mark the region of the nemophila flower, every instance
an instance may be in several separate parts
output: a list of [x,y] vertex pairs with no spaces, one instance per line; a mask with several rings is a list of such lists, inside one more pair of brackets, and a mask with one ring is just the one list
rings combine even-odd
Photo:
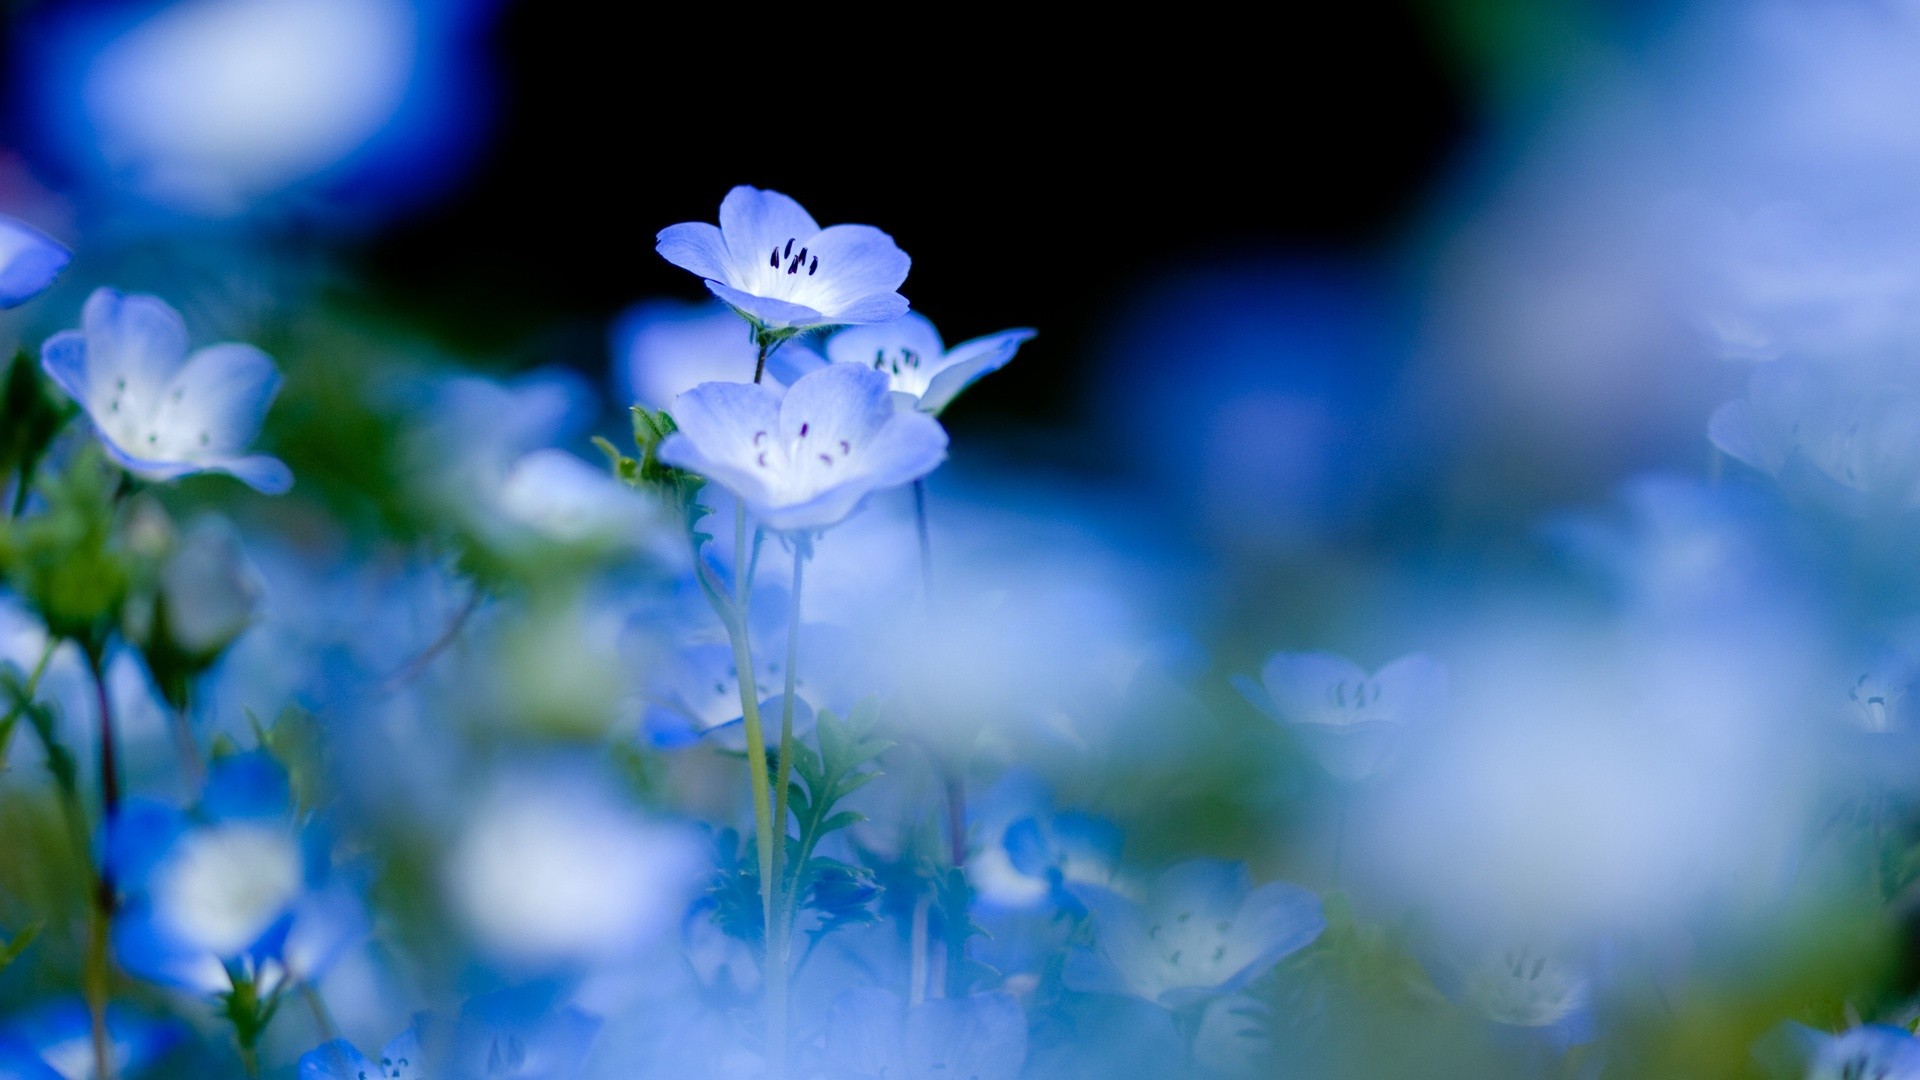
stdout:
[[194,816],[163,804],[135,801],[124,805],[109,834],[108,863],[127,898],[114,923],[115,958],[128,971],[155,982],[210,994],[229,991],[236,970],[265,995],[293,981],[312,981],[369,931],[365,912],[345,884],[330,883],[322,835],[295,825],[286,773],[264,753],[253,752],[215,761]]
[[[25,1080],[89,1080],[97,1075],[91,1016],[86,1005],[79,998],[57,1000],[13,1014],[0,1024],[0,1076]],[[106,1017],[111,1070],[116,1077],[133,1077],[143,1073],[179,1041],[182,1033],[178,1026],[109,1004]]]
[[1137,900],[1116,890],[1090,885],[1072,889],[1093,916],[1096,941],[1092,947],[1074,952],[1065,971],[1068,986],[1079,991],[1129,994],[1176,1009],[1215,995],[1233,992],[1263,974],[1281,959],[1315,941],[1326,925],[1319,898],[1303,888],[1279,881],[1254,888],[1244,864],[1202,858],[1173,865],[1148,883]]
[[1534,1029],[1560,1049],[1592,1040],[1594,1032],[1592,965],[1571,951],[1532,941],[1517,939],[1482,943],[1448,959],[1438,981],[1462,1004],[1491,1022],[1511,1028]]
[[841,994],[828,1014],[826,1054],[833,1076],[864,1080],[1016,1080],[1027,1058],[1027,1021],[1024,1011],[1011,995],[1001,992],[975,994],[962,998],[931,999],[910,1007],[893,992],[862,986]]
[[45,291],[71,260],[71,251],[35,228],[7,215],[0,214],[0,310],[17,307]]
[[1193,1037],[1192,1053],[1196,1062],[1220,1075],[1230,1077],[1252,1077],[1271,1074],[1271,1061],[1274,1050],[1272,1034],[1273,1022],[1271,1006],[1252,994],[1236,994],[1208,1002]]
[[87,412],[109,454],[125,469],[147,480],[166,481],[201,472],[226,472],[267,495],[283,493],[292,486],[292,473],[275,457],[246,454],[281,383],[270,357],[250,345],[231,343],[208,346],[189,354],[186,327],[178,312],[157,298],[100,288],[90,296],[83,309],[81,330],[57,333],[42,346],[42,364],[48,375]]
[[637,545],[662,522],[661,508],[640,492],[615,479],[604,467],[596,467],[565,451],[545,448],[523,456],[507,469],[498,494],[498,505],[508,519],[555,543],[581,545]]
[[1805,1080],[1920,1080],[1920,1040],[1907,1030],[1889,1025],[1873,1024],[1857,1026],[1835,1036],[1795,1026],[1796,1039],[1806,1062]]
[[602,1026],[599,1018],[556,998],[550,988],[537,984],[495,992],[471,999],[464,1005],[447,1041],[444,1057],[429,1074],[447,1080],[576,1080]]
[[[746,746],[737,668],[730,645],[708,642],[683,647],[651,677],[643,719],[647,735],[656,747],[671,748],[685,746],[704,738],[725,749],[744,752]],[[758,664],[753,689],[764,715],[779,715],[783,702],[783,656],[777,645],[763,645],[760,651],[773,657]],[[797,677],[794,721],[796,736],[811,730],[815,719],[814,709],[802,694]],[[808,648],[803,630],[803,650]]]
[[778,532],[815,532],[834,525],[855,511],[873,492],[911,482],[934,470],[946,456],[947,436],[936,420],[921,413],[896,411],[891,401],[886,377],[869,368],[832,364],[799,380],[783,395],[762,386],[745,383],[706,383],[679,397],[672,415],[680,428],[660,445],[659,460],[702,475],[740,497],[763,527]]
[[486,952],[507,962],[536,968],[626,957],[673,934],[709,871],[708,847],[690,828],[651,819],[595,776],[512,776],[498,783],[475,808],[451,852],[444,879],[454,908]]
[[665,259],[706,279],[709,289],[764,333],[777,337],[819,326],[886,322],[906,314],[909,304],[897,291],[907,274],[911,262],[888,235],[868,225],[838,225],[823,230],[797,202],[784,194],[741,185],[730,190],[720,207],[720,224],[682,223],[659,232],[656,248]]
[[[936,416],[974,381],[1008,364],[1022,344],[1037,335],[1032,329],[1013,329],[974,339],[947,349],[931,321],[915,312],[886,323],[850,327],[832,336],[824,347],[826,362],[868,366],[888,376],[890,389],[911,407]],[[816,367],[823,359],[804,349],[784,349],[769,360],[769,369],[791,382]]]
[[1920,395],[1905,387],[1902,376],[1777,361],[1754,369],[1744,395],[1717,408],[1709,419],[1708,436],[1719,451],[1776,479],[1788,487],[1840,489],[1905,505],[1920,497]]
[[411,1027],[385,1044],[377,1063],[369,1059],[350,1043],[341,1039],[332,1040],[303,1055],[298,1062],[298,1080],[423,1080],[428,1075],[418,1034]]
[[174,646],[194,657],[211,657],[227,647],[254,622],[265,586],[247,555],[232,524],[224,518],[207,515],[189,526],[161,571],[160,595],[168,638]]
[[1332,775],[1344,781],[1360,781],[1373,775],[1390,759],[1398,731],[1438,711],[1445,688],[1445,671],[1437,662],[1418,654],[1401,658],[1371,674],[1345,658],[1326,653],[1278,653],[1264,665],[1259,685],[1240,677],[1234,683],[1255,706],[1284,723],[1301,739],[1309,753]]

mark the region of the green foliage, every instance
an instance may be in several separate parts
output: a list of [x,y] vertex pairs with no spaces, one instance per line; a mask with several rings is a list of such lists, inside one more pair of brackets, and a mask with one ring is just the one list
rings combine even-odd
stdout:
[[97,651],[119,617],[133,574],[134,558],[122,548],[116,529],[117,497],[124,475],[108,464],[97,447],[90,446],[75,455],[63,472],[46,478],[39,487],[47,503],[46,512],[10,522],[0,534],[0,562],[12,587],[42,614],[51,633]]
[[0,948],[0,971],[4,971],[12,962],[19,958],[38,937],[44,926],[44,922],[34,922],[18,932]]
[[12,474],[18,479],[11,512],[15,517],[24,505],[36,470],[52,439],[78,410],[53,388],[28,353],[22,349],[11,358],[0,386],[0,475]]

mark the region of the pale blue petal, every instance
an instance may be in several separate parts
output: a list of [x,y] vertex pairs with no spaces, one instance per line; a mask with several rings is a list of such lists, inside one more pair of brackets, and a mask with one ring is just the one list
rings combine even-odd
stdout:
[[82,309],[82,331],[86,339],[88,382],[83,403],[98,422],[106,415],[114,396],[123,394],[129,405],[150,405],[158,402],[162,389],[186,361],[188,342],[185,324],[178,312],[156,297],[148,295],[126,295],[113,288],[95,289]]
[[334,1039],[303,1055],[298,1062],[298,1080],[376,1080],[382,1075],[371,1061],[344,1039]]
[[833,364],[795,382],[781,401],[779,434],[783,441],[816,440],[819,445],[835,447],[844,440],[852,451],[858,451],[890,424],[896,415],[889,394],[889,379],[879,372],[858,366]]
[[387,1080],[422,1080],[427,1071],[423,1059],[423,1049],[417,1031],[410,1027],[389,1041],[382,1050],[380,1065]]
[[[862,301],[895,294],[908,275],[911,261],[887,233],[866,225],[839,225],[824,230],[810,242],[810,250],[819,263],[819,274],[827,286],[828,299],[818,302],[819,308],[845,322],[873,322],[879,310],[860,307]],[[905,301],[897,299],[901,309],[884,315],[889,321],[905,315]]]
[[141,798],[132,798],[123,802],[106,832],[105,864],[121,887],[131,891],[143,890],[148,877],[188,826],[186,814],[176,807]]
[[908,314],[910,309],[909,302],[898,293],[873,294],[837,306],[824,325],[848,325],[884,322],[896,320]]
[[1015,1080],[1027,1057],[1027,1024],[1024,1012],[1012,996],[1001,991],[964,997],[927,1000],[908,1012],[904,1041],[905,1075],[912,1078],[965,1078],[969,1080]]
[[1152,893],[1156,905],[1171,905],[1197,913],[1230,914],[1239,906],[1251,887],[1250,875],[1244,863],[1231,860],[1203,858],[1185,861],[1168,868],[1156,880]]
[[854,987],[840,994],[828,1010],[826,1056],[836,1075],[855,1076],[903,1076],[903,1037],[908,1015],[905,1004],[895,993],[872,987]]
[[1319,897],[1304,888],[1283,882],[1271,882],[1255,889],[1246,897],[1233,924],[1233,933],[1237,939],[1252,943],[1256,949],[1255,957],[1226,988],[1235,989],[1263,973],[1281,959],[1309,945],[1319,937],[1326,925],[1323,906]]
[[284,819],[291,813],[291,789],[287,771],[263,750],[224,757],[210,767],[205,789],[200,802],[200,812],[209,819]]
[[758,296],[719,281],[708,280],[707,284],[710,291],[744,315],[766,326],[777,329],[801,329],[832,324],[839,321],[811,307],[782,300]]
[[163,925],[150,905],[136,900],[117,911],[112,927],[113,955],[121,968],[145,981],[186,990],[206,997],[231,990],[231,980],[220,958],[205,950],[183,944],[174,933]]
[[[869,490],[880,490],[909,483],[933,472],[945,459],[949,441],[947,433],[937,420],[923,413],[895,411],[894,420],[868,443],[861,455],[860,466]],[[891,394],[885,399],[891,404]]]
[[1325,652],[1277,653],[1262,668],[1262,681],[1272,697],[1282,719],[1298,724],[1335,707],[1335,688],[1343,684],[1357,684],[1367,679],[1367,672],[1346,658]]
[[233,476],[262,494],[275,496],[284,494],[293,487],[294,478],[290,468],[277,458],[263,455],[218,460],[209,464],[206,468]]
[[1403,718],[1412,710],[1435,710],[1442,704],[1447,691],[1447,671],[1443,664],[1423,654],[1411,654],[1392,662],[1373,675],[1372,681],[1380,690],[1383,704],[1391,703],[1396,718]]
[[724,199],[719,210],[720,228],[727,247],[739,266],[751,266],[767,260],[775,247],[783,247],[789,239],[812,248],[811,238],[821,231],[816,222],[796,201],[781,193],[742,185],[732,188]]
[[71,250],[30,226],[11,217],[0,215],[0,309],[17,307],[46,290],[71,260]]
[[946,352],[941,338],[931,321],[919,313],[911,313],[884,323],[851,326],[828,339],[825,349],[827,358],[834,362],[874,367],[881,356],[893,356],[907,350],[917,355],[923,363],[934,362]]
[[230,456],[243,452],[259,432],[268,409],[282,382],[273,360],[254,346],[227,342],[195,351],[170,383],[155,418],[162,446],[180,446],[182,458]]
[[662,443],[658,453],[662,462],[692,471],[721,484],[750,502],[765,492],[764,470],[758,464],[759,456],[779,431],[780,397],[773,390],[752,383],[704,383],[677,398],[672,414],[679,430]]
[[49,378],[65,392],[70,399],[84,407],[89,399],[90,376],[88,371],[86,339],[80,331],[68,330],[54,334],[43,343],[41,351],[42,368]]
[[720,229],[708,223],[682,223],[665,228],[657,236],[657,252],[671,263],[705,278],[724,280],[730,276],[728,251]]
[[944,367],[934,375],[920,401],[920,409],[937,415],[964,389],[985,375],[1004,367],[1016,354],[1021,344],[1035,336],[1035,330],[1017,329],[963,343],[947,355]]

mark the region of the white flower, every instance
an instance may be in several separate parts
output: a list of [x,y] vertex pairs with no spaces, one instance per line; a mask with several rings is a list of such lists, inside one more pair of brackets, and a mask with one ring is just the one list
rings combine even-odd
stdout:
[[110,455],[131,473],[159,482],[201,472],[227,472],[265,494],[284,494],[294,479],[284,463],[270,456],[245,454],[281,384],[272,359],[253,346],[235,343],[212,345],[188,354],[186,327],[179,313],[158,298],[102,288],[92,293],[83,310],[82,329],[54,334],[42,347],[42,366],[50,377],[87,412]]

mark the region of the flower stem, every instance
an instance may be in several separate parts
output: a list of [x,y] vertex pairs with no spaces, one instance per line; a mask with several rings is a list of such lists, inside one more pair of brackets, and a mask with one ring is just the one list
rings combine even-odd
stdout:
[[179,764],[190,795],[199,792],[204,785],[206,764],[194,734],[190,717],[191,709],[191,697],[184,697],[178,709],[167,709],[169,726]]
[[763,334],[756,334],[756,340],[758,347],[758,352],[753,382],[758,385],[762,382],[767,359],[771,349],[771,341]]
[[[710,597],[725,626],[732,648],[746,738],[767,953],[766,967],[768,1047],[771,1076],[781,1076],[785,1069],[786,991],[783,954],[777,954],[774,929],[777,914],[775,854],[778,843],[775,836],[765,736],[760,715],[748,629],[747,530],[744,504],[735,502],[735,599],[731,604],[717,592]],[[774,975],[778,958],[782,977]]]
[[928,608],[932,609],[934,592],[929,521],[926,504],[925,479],[916,479],[912,485],[914,497],[924,599]]
[[786,650],[781,732],[775,784],[775,844],[773,864],[773,918],[768,927],[768,970],[766,975],[769,997],[770,1076],[781,1077],[785,1074],[786,1039],[785,1016],[789,984],[789,940],[801,867],[786,868],[785,855],[794,736],[793,731],[803,571],[810,550],[804,537],[795,543]]
[[[83,984],[90,1015],[96,1075],[100,1080],[112,1080],[112,1058],[106,1013],[110,990],[109,936],[116,895],[112,877],[103,861],[97,876]],[[103,829],[111,834],[120,802],[115,734],[104,660],[104,649],[90,644],[85,650],[94,676],[99,724],[99,767],[103,813]]]

